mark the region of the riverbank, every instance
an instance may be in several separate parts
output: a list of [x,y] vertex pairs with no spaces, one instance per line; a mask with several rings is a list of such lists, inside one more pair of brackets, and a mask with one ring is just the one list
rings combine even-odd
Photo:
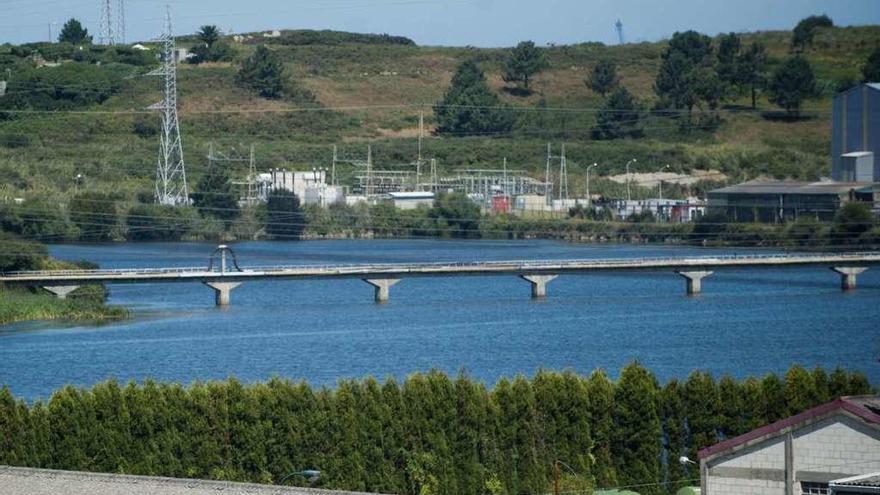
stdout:
[[101,300],[93,297],[87,292],[83,294],[72,293],[70,298],[63,300],[49,294],[40,294],[21,289],[2,289],[0,293],[0,325],[4,325],[29,321],[50,321],[59,320],[100,322],[124,320],[130,316],[130,312],[126,308],[107,305]]

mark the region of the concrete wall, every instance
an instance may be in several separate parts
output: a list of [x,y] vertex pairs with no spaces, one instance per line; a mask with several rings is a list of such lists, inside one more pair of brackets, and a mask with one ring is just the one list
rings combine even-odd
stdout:
[[[880,431],[846,415],[839,414],[795,431],[793,435],[793,467],[796,481],[795,494],[800,494],[798,481],[826,483],[831,480],[860,474],[880,471]],[[714,459],[709,462],[706,495],[785,495],[785,441],[782,435],[739,451],[732,455]]]
[[796,474],[795,480],[825,482],[835,479],[880,471],[880,431],[871,428],[848,416],[838,416],[814,424],[796,432],[794,439],[794,466]]

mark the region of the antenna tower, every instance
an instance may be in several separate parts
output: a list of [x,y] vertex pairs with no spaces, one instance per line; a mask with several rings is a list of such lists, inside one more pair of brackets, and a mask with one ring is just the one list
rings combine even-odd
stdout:
[[170,7],[167,7],[165,32],[159,39],[162,43],[162,67],[147,74],[162,77],[164,81],[164,97],[162,102],[152,105],[150,109],[160,111],[162,124],[155,190],[155,199],[158,204],[174,206],[189,204],[189,199],[178,117],[176,65],[175,43],[172,31]]
[[106,45],[125,44],[125,0],[100,0],[100,7],[99,44]]
[[615,27],[617,32],[619,44],[622,45],[626,42],[625,41],[623,29],[623,25],[622,21],[619,19],[615,22]]

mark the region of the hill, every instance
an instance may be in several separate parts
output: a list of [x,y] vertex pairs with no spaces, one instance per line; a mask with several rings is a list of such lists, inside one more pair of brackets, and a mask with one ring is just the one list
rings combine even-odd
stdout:
[[[334,143],[342,156],[363,155],[371,143],[375,162],[382,166],[411,163],[416,158],[419,114],[423,111],[429,131],[435,124],[430,106],[441,99],[459,62],[474,58],[486,72],[490,87],[515,110],[516,124],[511,132],[480,137],[428,136],[424,144],[424,156],[437,158],[440,169],[498,168],[506,156],[511,166],[542,175],[547,141],[567,145],[572,190],[580,192],[583,167],[598,161],[600,176],[620,174],[627,159],[638,158],[634,171],[653,172],[670,163],[674,171],[719,170],[719,180],[733,181],[762,176],[814,179],[830,173],[830,104],[835,90],[857,81],[868,54],[880,44],[880,26],[821,29],[804,55],[816,72],[821,96],[806,103],[805,117],[794,121],[776,118],[779,110],[760,92],[756,111],[751,109],[747,94],[723,104],[717,124],[692,126],[684,133],[675,119],[657,114],[646,117],[644,138],[595,142],[590,135],[602,98],[585,87],[584,79],[600,58],[615,60],[623,84],[649,109],[656,102],[653,85],[666,42],[606,46],[594,43],[542,48],[550,66],[533,80],[533,94],[521,97],[502,80],[502,64],[508,50],[417,46],[405,38],[382,35],[294,31],[229,38],[233,61],[179,66],[181,121],[187,168],[193,181],[206,171],[209,142],[224,150],[255,145],[259,169],[329,167]],[[3,196],[64,198],[81,189],[111,191],[121,200],[150,197],[157,153],[158,116],[143,109],[162,98],[156,79],[144,76],[156,63],[153,53],[122,48],[90,47],[85,50],[63,44],[0,47],[0,72],[9,74],[9,91],[0,100],[0,108],[17,110],[0,114],[0,188]],[[263,99],[234,83],[238,64],[255,50],[262,43],[282,58],[288,79],[284,98]],[[741,35],[745,46],[758,40],[767,47],[769,71],[789,55],[791,32],[761,32]],[[598,180],[594,190],[615,191],[621,186],[609,180]],[[61,61],[58,67],[33,68],[39,59]],[[247,173],[244,163],[231,172],[240,179]],[[183,39],[180,45],[194,44],[192,37]],[[697,184],[694,193],[708,184]]]

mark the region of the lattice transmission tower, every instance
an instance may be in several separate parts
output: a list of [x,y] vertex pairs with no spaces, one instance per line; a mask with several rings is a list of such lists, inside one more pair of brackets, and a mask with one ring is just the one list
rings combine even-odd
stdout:
[[100,9],[99,43],[103,45],[125,44],[125,0],[100,0]]
[[155,189],[156,203],[173,206],[190,204],[178,117],[176,64],[175,42],[172,32],[170,6],[166,12],[166,21],[165,32],[159,39],[162,44],[162,67],[147,74],[164,78],[164,100],[148,108],[161,111],[160,149],[159,153]]

